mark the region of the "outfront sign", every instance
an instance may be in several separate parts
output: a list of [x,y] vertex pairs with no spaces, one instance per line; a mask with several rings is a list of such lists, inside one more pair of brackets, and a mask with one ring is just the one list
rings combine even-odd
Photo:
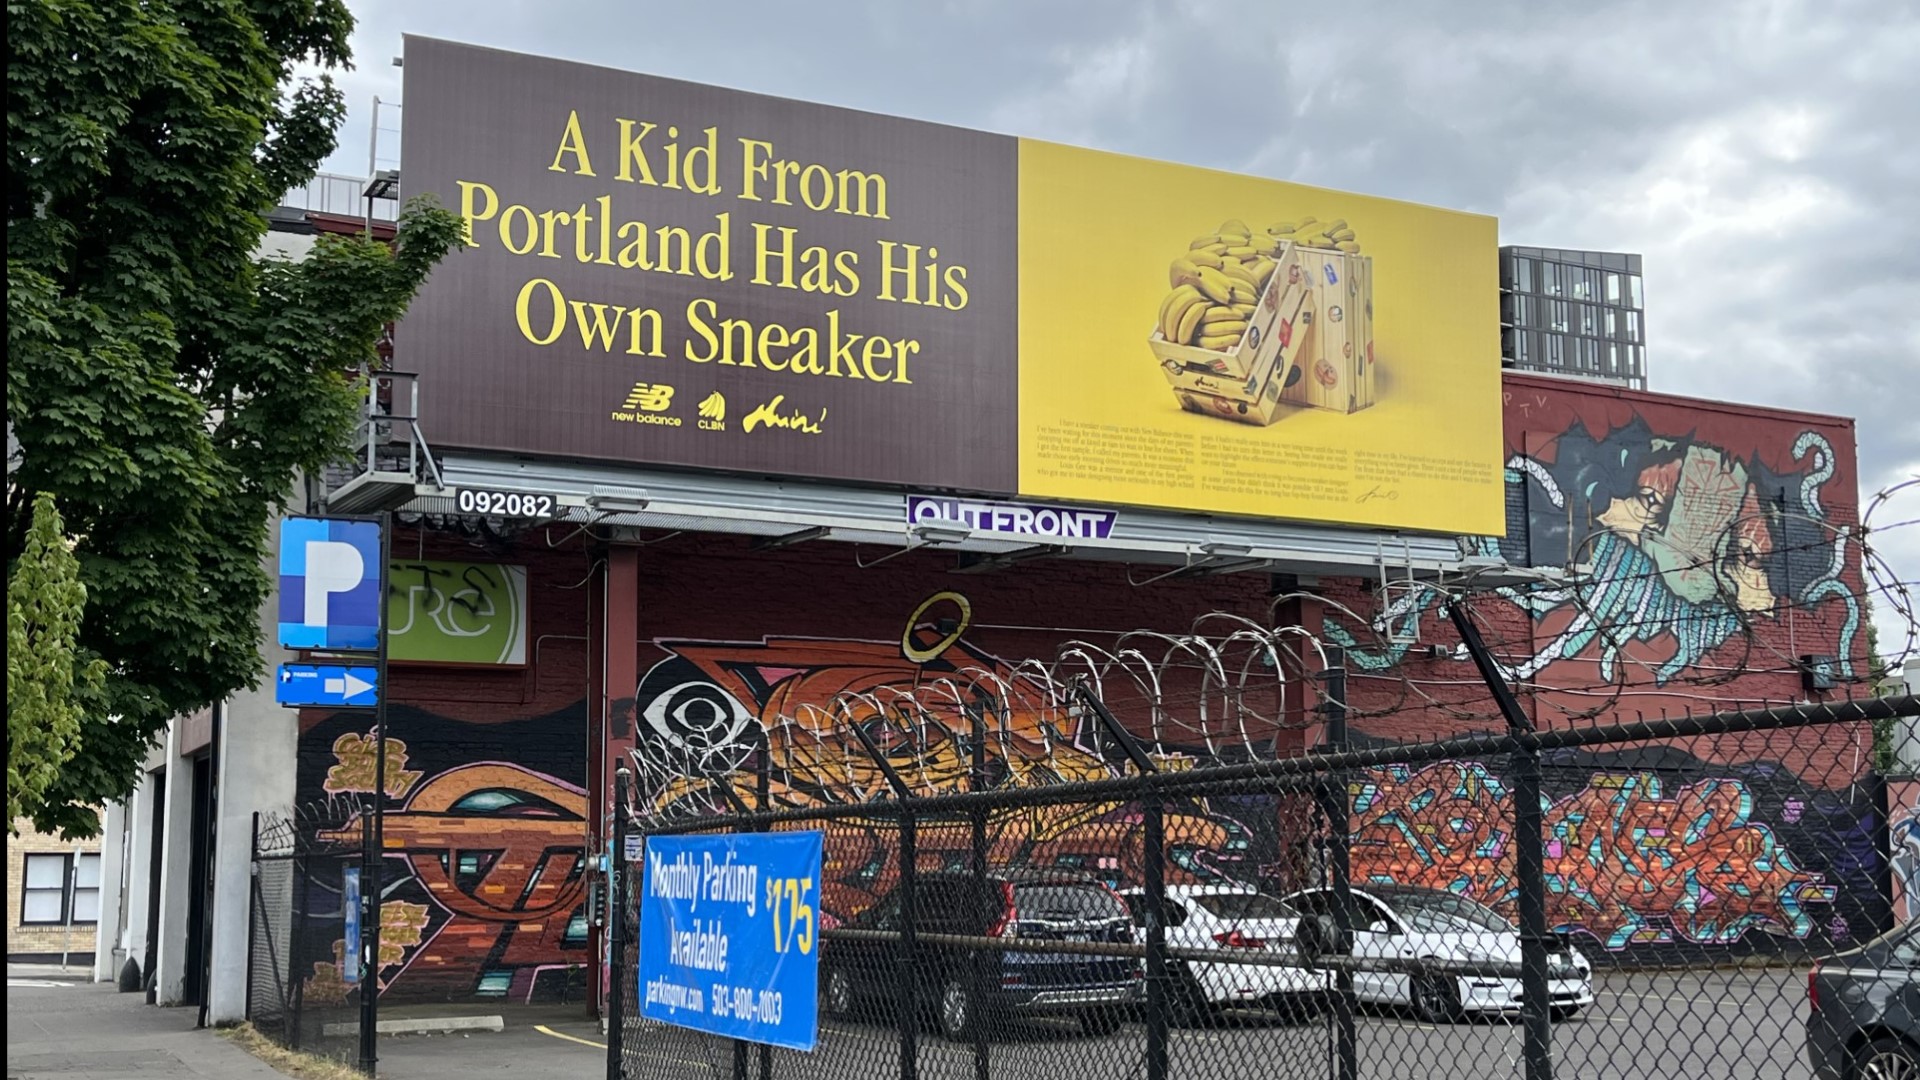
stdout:
[[1113,510],[1087,507],[1053,506],[911,495],[907,501],[907,514],[910,525],[932,521],[957,522],[977,533],[1041,539],[1109,539],[1117,515]]
[[438,268],[407,314],[409,357],[435,388],[424,408],[437,445],[853,481],[1001,496],[1140,505],[1459,533],[1499,534],[1504,528],[1494,219],[426,39],[407,39],[406,194],[433,194],[466,220],[468,248]]
[[381,624],[380,605],[384,590],[381,562],[381,525],[373,520],[288,517],[280,523],[278,643],[288,649],[375,651],[378,647]]
[[822,836],[821,832],[653,837],[646,839],[639,905],[637,998],[643,1017],[714,1034],[802,1050],[813,1050],[817,1036],[820,885],[822,878]]

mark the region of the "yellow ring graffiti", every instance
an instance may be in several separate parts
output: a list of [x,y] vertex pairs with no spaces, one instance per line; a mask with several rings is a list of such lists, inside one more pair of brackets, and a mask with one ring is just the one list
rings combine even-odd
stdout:
[[[934,659],[958,642],[968,628],[971,618],[971,604],[963,594],[951,591],[942,591],[933,594],[921,602],[908,619],[901,640],[902,653],[908,659],[916,663],[926,663]],[[916,646],[913,639],[913,632],[920,619],[929,609],[942,600],[951,601],[959,608],[960,616],[954,628],[931,647],[923,648]]]

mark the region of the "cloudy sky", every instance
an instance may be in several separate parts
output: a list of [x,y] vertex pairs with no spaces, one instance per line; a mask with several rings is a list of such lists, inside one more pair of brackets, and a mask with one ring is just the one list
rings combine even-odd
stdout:
[[[358,3],[357,69],[341,78],[353,109],[330,171],[365,175],[371,98],[399,101],[401,34],[418,34],[1497,215],[1503,243],[1641,252],[1646,258],[1650,382],[1654,390],[1856,416],[1863,502],[1920,470],[1920,4],[1844,0],[1383,2],[1353,4],[986,0],[779,3],[471,0]],[[1899,579],[1920,580],[1920,524],[1874,537]],[[1875,515],[1878,522],[1920,519],[1920,484]],[[398,135],[383,135],[381,167],[397,165]]]

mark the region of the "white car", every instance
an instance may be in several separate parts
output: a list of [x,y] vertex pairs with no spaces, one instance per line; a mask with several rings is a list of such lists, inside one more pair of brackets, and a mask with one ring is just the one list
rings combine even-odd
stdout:
[[[1291,953],[1299,919],[1298,913],[1274,897],[1245,885],[1166,886],[1166,940],[1169,947],[1220,952]],[[1229,961],[1197,961],[1169,958],[1175,1014],[1197,1020],[1214,1007],[1236,1003],[1254,1003],[1302,1013],[1313,1010],[1333,984],[1329,971],[1307,969],[1296,964],[1240,963]],[[1144,943],[1144,893],[1137,888],[1123,892]]]
[[[1473,962],[1520,963],[1521,953],[1518,929],[1497,911],[1466,897],[1443,890],[1397,885],[1369,885],[1352,889],[1355,957],[1359,958]],[[1470,1013],[1508,1012],[1520,1010],[1524,998],[1520,979],[1471,975],[1421,977],[1386,972],[1359,971],[1354,974],[1355,996],[1359,1001],[1409,1007],[1424,1020],[1445,1021]],[[1578,949],[1551,952],[1548,967],[1550,1006],[1554,1016],[1563,1018],[1592,1003],[1591,965]],[[1283,901],[1306,916],[1332,916],[1332,890],[1317,887],[1290,895]]]

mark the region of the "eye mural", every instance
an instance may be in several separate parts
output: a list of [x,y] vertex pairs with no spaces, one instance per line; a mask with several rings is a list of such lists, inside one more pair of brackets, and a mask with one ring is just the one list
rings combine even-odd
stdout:
[[[637,690],[636,759],[643,803],[659,816],[727,812],[731,799],[754,799],[754,763],[764,754],[772,806],[815,805],[884,793],[887,778],[846,732],[845,725],[859,724],[899,773],[925,795],[969,790],[976,750],[983,745],[988,787],[1107,778],[1123,771],[1095,749],[1089,720],[1073,719],[1024,669],[964,641],[971,611],[964,597],[943,592],[921,604],[898,642],[774,636],[744,643],[659,639],[652,643],[668,655],[644,674]],[[1139,882],[1143,874],[1143,821],[1136,805],[1118,803],[1032,808],[992,815],[988,827],[989,859],[994,863],[1080,869],[1117,884]],[[1254,828],[1201,802],[1168,808],[1165,824],[1168,881],[1252,880],[1257,874]],[[827,878],[821,896],[828,916],[845,920],[891,889],[899,871],[891,828],[844,820],[827,826]],[[971,858],[970,830],[966,821],[925,821],[917,837],[918,866],[925,869],[968,866]],[[921,622],[921,617],[943,602],[959,607],[961,618]]]

